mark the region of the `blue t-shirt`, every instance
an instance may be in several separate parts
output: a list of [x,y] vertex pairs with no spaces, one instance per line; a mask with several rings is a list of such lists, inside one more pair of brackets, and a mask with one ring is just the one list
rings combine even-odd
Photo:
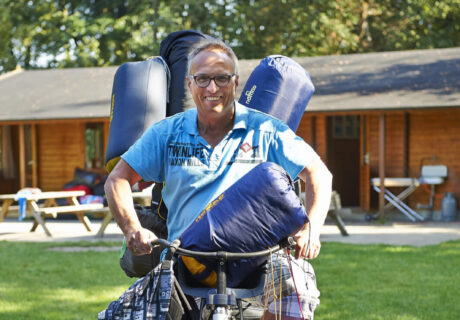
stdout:
[[312,158],[319,157],[311,147],[300,138],[281,121],[261,112],[247,108],[235,101],[235,118],[232,130],[213,148],[200,136],[197,126],[197,109],[191,109],[160,121],[151,126],[144,134],[122,157],[145,181],[166,182],[162,192],[164,202],[168,210],[167,224],[170,241],[178,238],[208,204],[259,163],[267,161],[276,163],[283,167],[294,180]]

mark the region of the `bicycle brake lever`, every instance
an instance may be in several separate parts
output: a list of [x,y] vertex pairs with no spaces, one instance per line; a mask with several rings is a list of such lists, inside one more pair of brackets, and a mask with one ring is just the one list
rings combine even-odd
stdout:
[[287,244],[287,249],[291,250],[294,249],[295,249],[296,243],[296,242],[293,237],[288,237],[287,240],[288,246]]
[[286,238],[279,242],[280,246],[280,247],[284,248],[288,250],[292,250],[295,249],[296,243],[296,242],[292,236]]

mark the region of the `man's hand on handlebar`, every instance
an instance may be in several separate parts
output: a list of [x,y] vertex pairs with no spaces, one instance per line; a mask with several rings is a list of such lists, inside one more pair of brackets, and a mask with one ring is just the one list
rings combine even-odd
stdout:
[[151,249],[150,245],[151,241],[157,238],[149,229],[141,228],[130,232],[126,236],[126,241],[128,249],[135,255],[143,255],[151,253]]
[[296,243],[295,257],[296,259],[303,258],[310,259],[314,259],[318,256],[321,247],[321,243],[319,238],[319,234],[317,235],[314,233],[310,234],[309,230],[302,230],[293,236]]

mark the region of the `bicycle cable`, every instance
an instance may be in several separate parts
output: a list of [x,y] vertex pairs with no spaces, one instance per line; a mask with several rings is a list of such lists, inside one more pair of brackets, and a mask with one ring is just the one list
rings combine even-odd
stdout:
[[[288,250],[288,262],[290,271],[294,286],[297,298],[301,316],[302,320],[305,320],[304,317],[302,305],[300,300],[300,296],[297,287],[295,280],[294,273],[292,268],[291,253],[289,248]],[[308,225],[309,229],[309,234],[306,251],[308,253],[310,248],[311,232],[311,224],[310,221]],[[304,274],[304,281],[306,281],[305,276]],[[305,262],[305,258],[303,261]]]

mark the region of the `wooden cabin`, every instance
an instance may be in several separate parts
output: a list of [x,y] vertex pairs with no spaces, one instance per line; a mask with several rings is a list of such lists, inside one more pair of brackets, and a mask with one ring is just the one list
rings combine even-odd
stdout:
[[[448,167],[448,175],[444,183],[435,187],[434,210],[440,210],[443,193],[453,192],[456,199],[460,199],[460,47],[435,50],[420,50],[307,58],[297,60],[311,75],[316,91],[305,112],[298,133],[313,146],[325,161],[334,175],[333,188],[339,192],[344,206],[361,208],[366,211],[378,208],[380,195],[370,187],[370,179],[376,177],[420,177],[421,166],[427,164],[442,164]],[[409,206],[416,209],[418,204],[428,205],[430,197],[428,185],[422,185],[407,199]]]
[[108,68],[88,68],[23,71],[19,69],[0,77],[0,149],[1,153],[0,164],[0,193],[14,193],[23,187],[38,187],[43,191],[61,190],[66,183],[72,181],[76,167],[105,174],[104,163],[104,151],[108,136],[111,88],[116,67]]
[[[370,179],[374,177],[419,177],[422,163],[445,164],[448,168],[448,176],[443,184],[436,187],[434,209],[439,211],[443,192],[453,192],[456,199],[460,199],[460,93],[460,48],[421,50],[333,56],[295,58],[309,73],[317,89],[305,112],[297,133],[314,147],[334,174],[334,189],[339,192],[344,206],[371,210],[379,207],[379,195],[371,188]],[[59,190],[67,182],[72,180],[75,167],[104,172],[103,155],[108,135],[111,88],[116,67],[28,71],[17,70],[0,77],[0,132],[1,138],[0,193],[13,193],[24,186],[37,186],[44,190]],[[251,72],[260,60],[240,60],[239,95]],[[426,204],[429,200],[429,193],[422,185],[408,199],[409,205],[414,207],[419,203]]]

